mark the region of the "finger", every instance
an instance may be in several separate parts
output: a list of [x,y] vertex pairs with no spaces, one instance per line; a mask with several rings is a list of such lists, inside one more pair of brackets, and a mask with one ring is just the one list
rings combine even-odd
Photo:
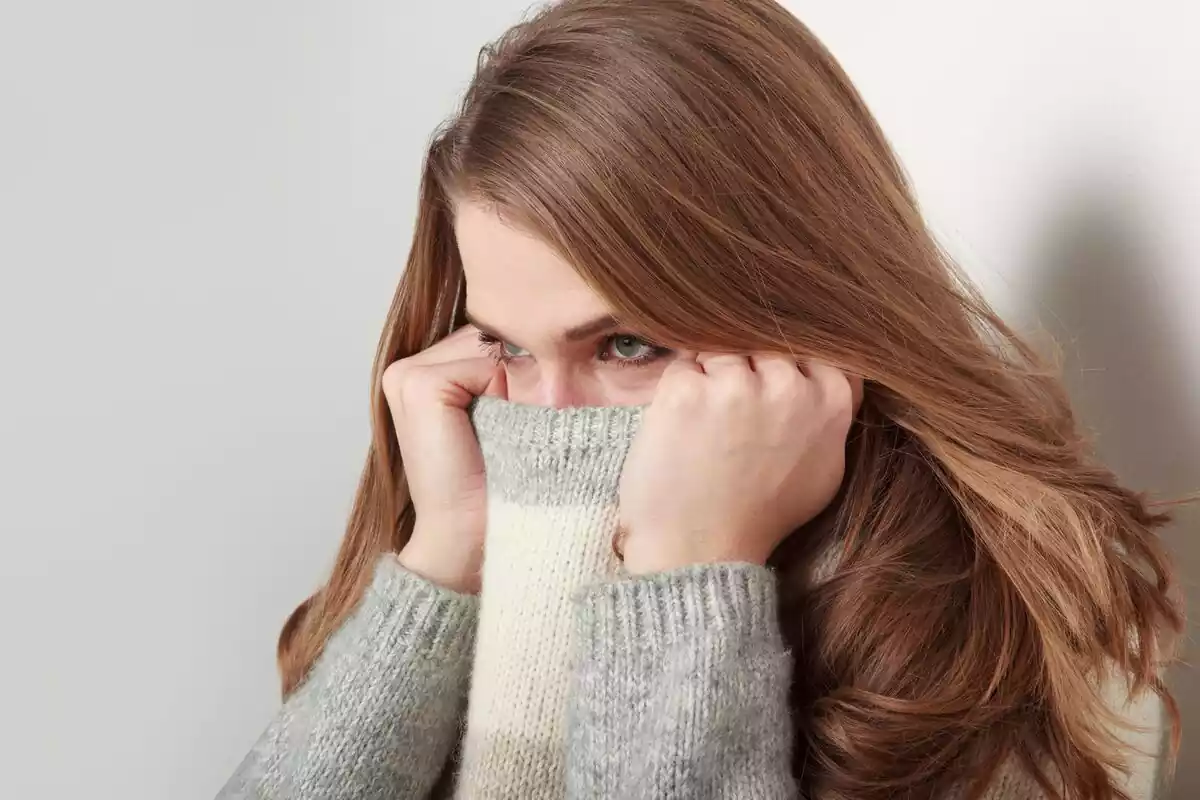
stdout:
[[750,373],[752,370],[749,358],[745,355],[721,353],[700,353],[697,358],[697,363],[701,366],[705,373],[716,374]]
[[412,362],[419,365],[432,364],[475,357],[484,356],[484,349],[479,337],[479,330],[470,324],[459,328],[430,347],[412,356]]
[[442,389],[450,389],[440,399],[450,405],[465,408],[473,398],[484,394],[495,381],[503,379],[496,376],[504,370],[490,358],[485,356],[477,356],[473,358],[467,358],[427,365],[417,367],[421,370],[418,378],[426,390],[436,392]]
[[855,375],[850,375],[849,379],[851,387],[852,397],[852,413],[857,416],[862,406],[865,396],[865,382],[862,377]]
[[682,354],[668,363],[660,377],[655,389],[651,405],[674,407],[698,396],[701,385],[705,379],[704,371],[697,362],[694,353]]
[[801,374],[799,363],[790,353],[765,352],[751,355],[750,360],[752,368],[757,372],[764,375],[775,377],[784,377],[793,378]]
[[853,400],[853,394],[849,377],[841,370],[820,360],[810,360],[807,365],[808,374],[813,383],[817,386],[823,397],[838,403],[845,402],[852,405]]
[[787,403],[797,402],[808,390],[809,380],[801,371],[797,362],[791,354],[772,352],[753,354],[750,359],[752,367],[768,397]]
[[696,373],[703,374],[703,370],[697,360],[698,354],[694,351],[682,350],[677,352],[675,358],[672,359],[664,370],[664,377],[668,372],[679,373]]

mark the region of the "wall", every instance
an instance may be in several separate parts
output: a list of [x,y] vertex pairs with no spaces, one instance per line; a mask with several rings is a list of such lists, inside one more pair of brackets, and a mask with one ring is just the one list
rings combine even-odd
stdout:
[[[1200,159],[1194,145],[1200,138],[1200,54],[1190,34],[1200,20],[1196,4],[1059,1],[1046,5],[1024,0],[1003,4],[924,2],[903,4],[794,0],[788,5],[815,30],[842,62],[879,118],[912,175],[928,217],[947,245],[1010,320],[1037,337],[1051,333],[1062,347],[1067,381],[1082,421],[1093,431],[1099,452],[1127,483],[1169,499],[1200,490],[1200,317],[1194,309],[1200,288]],[[1172,796],[1178,800],[1200,796],[1200,683],[1191,669],[1181,666],[1170,675],[1187,728]],[[1192,609],[1200,596],[1200,508],[1181,509],[1168,535]]]
[[[211,798],[270,717],[277,701],[272,649],[280,621],[328,566],[349,506],[365,446],[368,372],[378,328],[406,253],[421,146],[467,79],[478,45],[501,30],[526,5],[519,0],[437,3],[119,0],[103,4],[49,0],[0,5],[0,481],[0,619],[6,642],[0,677],[8,691],[0,725],[0,795],[29,798]],[[1198,212],[1200,117],[1194,102],[1200,55],[1189,38],[1200,18],[1185,4],[1021,0],[1004,4],[844,2],[791,4],[844,61],[893,138],[939,231],[1013,319],[1057,325],[1071,333],[1072,383],[1105,451],[1130,482],[1171,493],[1200,485],[1200,321],[1189,308],[1200,288]],[[1200,790],[1200,749],[1191,746],[1181,760],[1178,798]],[[1200,722],[1200,696],[1186,672],[1175,677],[1188,716]],[[1200,575],[1197,546],[1175,537],[1187,576]]]

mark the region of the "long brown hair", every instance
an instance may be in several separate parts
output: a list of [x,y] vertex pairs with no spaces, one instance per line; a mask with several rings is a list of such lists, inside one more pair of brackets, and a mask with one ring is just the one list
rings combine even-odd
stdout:
[[[730,351],[786,350],[836,364],[867,379],[866,399],[850,443],[847,479],[834,505],[781,546],[772,560],[782,587],[780,619],[797,660],[792,697],[797,742],[795,772],[810,797],[868,799],[937,797],[957,787],[977,796],[1001,766],[1015,759],[1054,797],[1124,797],[1111,775],[1123,765],[1122,746],[1098,685],[1112,672],[1165,699],[1176,741],[1179,715],[1159,675],[1183,621],[1164,548],[1154,531],[1168,519],[1092,459],[1055,371],[995,315],[928,232],[906,177],[882,132],[837,62],[806,27],[771,0],[567,0],[542,10],[484,50],[459,112],[433,137],[425,163],[411,253],[379,342],[371,388],[373,437],[345,538],[328,581],[286,623],[278,650],[285,694],[295,688],[362,593],[378,554],[400,549],[412,529],[413,511],[379,379],[386,365],[430,346],[455,323],[461,266],[451,226],[454,200],[482,201],[556,248],[630,327],[663,346]],[[814,554],[823,549],[837,555],[826,580],[812,580]]]

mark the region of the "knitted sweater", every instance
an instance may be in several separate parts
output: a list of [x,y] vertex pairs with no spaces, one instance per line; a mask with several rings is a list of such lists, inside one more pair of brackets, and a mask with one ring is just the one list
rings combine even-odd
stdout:
[[473,406],[473,418],[486,467],[488,505],[480,616],[463,752],[463,765],[455,796],[466,798],[527,798],[531,800],[558,800],[566,794],[566,757],[568,697],[572,677],[573,595],[617,575],[619,564],[610,545],[617,528],[617,485],[624,456],[638,419],[638,411],[618,408],[561,411],[548,414],[544,408],[484,400]]
[[[792,726],[786,703],[792,660],[778,629],[776,582],[770,569],[748,564],[706,564],[638,578],[623,573],[610,554],[619,470],[641,417],[639,408],[546,409],[481,398],[471,411],[487,469],[489,505],[482,595],[476,599],[439,588],[404,570],[392,554],[381,558],[365,596],[226,785],[217,800],[421,800],[442,795],[450,777],[458,798],[670,798],[674,799],[798,798],[791,770]],[[1161,718],[1156,697],[1124,710],[1147,730],[1131,747],[1151,755],[1137,758],[1127,790],[1135,800],[1152,799]],[[1043,797],[1034,782],[1014,767],[1000,772],[988,800],[1032,800]]]

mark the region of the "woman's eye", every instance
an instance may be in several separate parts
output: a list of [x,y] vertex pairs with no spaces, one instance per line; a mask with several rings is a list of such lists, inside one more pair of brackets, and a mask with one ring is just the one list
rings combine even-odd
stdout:
[[611,338],[607,348],[606,356],[620,360],[637,360],[646,358],[654,352],[655,347],[632,335],[619,335]]
[[529,353],[525,350],[480,330],[478,337],[481,348],[498,363],[504,363],[516,357],[523,357]]
[[517,346],[507,342],[502,342],[501,344],[503,353],[505,357],[518,357],[527,355],[529,352]]

